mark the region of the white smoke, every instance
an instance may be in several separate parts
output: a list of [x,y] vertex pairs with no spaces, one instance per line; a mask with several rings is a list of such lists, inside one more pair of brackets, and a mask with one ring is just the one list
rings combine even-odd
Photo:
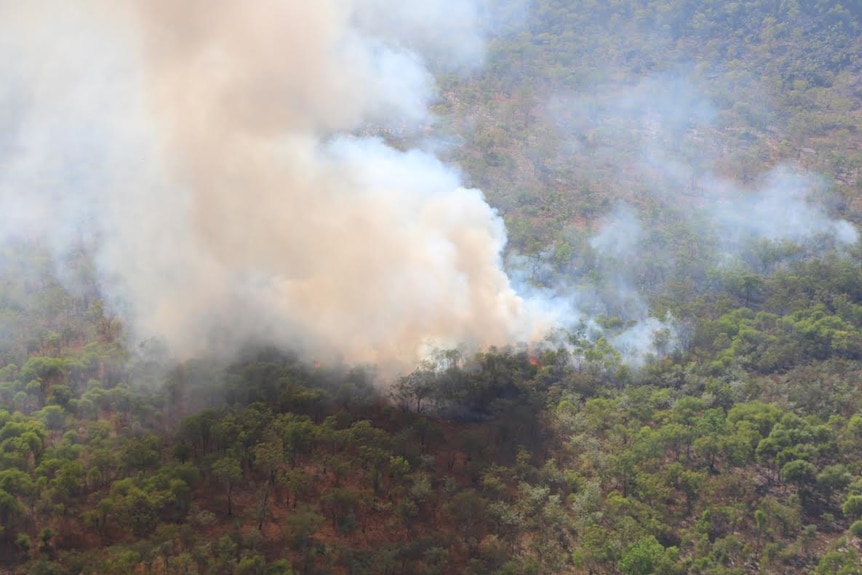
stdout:
[[[588,180],[590,174],[598,174],[597,186],[612,187],[606,193],[656,207],[676,220],[661,224],[664,231],[671,225],[708,247],[707,260],[697,261],[704,268],[735,262],[763,241],[808,245],[827,239],[826,247],[856,244],[859,235],[853,224],[830,215],[822,200],[826,187],[822,179],[800,168],[785,164],[763,168],[749,182],[743,183],[721,176],[721,163],[734,161],[726,156],[751,152],[721,131],[719,110],[691,80],[677,74],[647,78],[633,85],[591,86],[587,93],[553,96],[546,109],[564,141],[557,162],[566,162]],[[656,318],[645,297],[640,274],[649,275],[651,266],[673,274],[679,254],[673,252],[664,236],[644,224],[650,216],[639,212],[621,199],[603,219],[587,243],[595,256],[594,278],[581,278],[581,284],[570,288],[585,318],[608,314],[624,322],[622,327],[602,332],[628,362],[637,365],[652,354],[665,353],[681,339],[674,317]],[[696,259],[700,254],[692,251],[681,256]]]
[[816,196],[825,188],[821,179],[797,166],[763,162],[759,173],[753,175],[754,183],[742,184],[721,175],[721,162],[733,162],[738,154],[751,154],[739,142],[723,132],[719,123],[720,113],[706,95],[685,75],[661,75],[647,78],[634,85],[594,90],[600,97],[570,95],[554,97],[548,107],[560,131],[572,144],[569,149],[573,156],[588,157],[583,168],[587,174],[598,166],[615,174],[620,182],[627,181],[681,212],[686,221],[695,225],[700,236],[707,235],[728,254],[738,254],[757,239],[804,243],[821,236],[829,237],[839,244],[848,245],[857,242],[858,233],[851,223],[831,217]]
[[535,337],[550,319],[515,293],[500,265],[506,238],[503,222],[478,191],[463,188],[456,173],[425,152],[393,150],[378,140],[349,135],[367,125],[416,125],[429,120],[428,106],[436,90],[426,59],[447,60],[458,69],[480,64],[484,51],[483,3],[467,0],[432,2],[262,0],[254,3],[148,0],[128,5],[91,0],[58,4],[45,0],[22,3],[2,0],[0,6],[0,99],[6,106],[0,118],[0,234],[4,237],[43,237],[60,253],[81,239],[98,246],[96,255],[103,291],[116,310],[128,320],[135,338],[163,337],[181,355],[216,345],[234,346],[250,338],[272,339],[318,353],[334,352],[351,361],[411,361],[429,341],[491,345]]
[[813,174],[795,171],[786,166],[781,166],[766,173],[760,184],[747,193],[728,181],[704,181],[711,201],[707,209],[719,232],[722,242],[728,251],[739,250],[752,240],[788,241],[801,244],[817,236],[827,236],[844,245],[854,244],[858,239],[858,230],[846,220],[834,219],[827,214],[824,206],[815,201],[814,194],[823,188],[822,182]]
[[[348,0],[231,2],[151,0],[127,3],[92,0],[69,2],[0,0],[0,238],[45,238],[59,256],[80,241],[95,247],[101,288],[112,307],[126,319],[135,339],[162,337],[181,355],[217,346],[232,348],[252,338],[272,340],[318,354],[337,353],[351,361],[409,362],[430,345],[490,345],[537,339],[549,326],[570,324],[599,312],[577,288],[516,290],[501,264],[506,235],[502,220],[478,190],[464,188],[457,173],[427,152],[395,150],[379,139],[358,137],[368,127],[418,128],[432,119],[428,109],[437,92],[432,70],[463,71],[482,64],[487,35],[517,15],[525,2],[504,5],[490,0]],[[652,82],[587,105],[568,99],[568,130],[583,131],[595,160],[616,167],[626,148],[641,149],[643,180],[698,188],[707,194],[695,208],[732,250],[753,236],[798,241],[824,234],[849,244],[857,235],[849,223],[833,220],[811,199],[814,179],[791,169],[778,170],[752,191],[726,182],[707,167],[709,155],[678,149],[677,135],[713,121],[716,113],[686,82]],[[633,267],[646,234],[635,211],[620,205],[590,243],[613,297],[608,298],[631,324],[613,339],[637,363],[661,332],[672,342],[672,321],[653,319],[628,269]]]

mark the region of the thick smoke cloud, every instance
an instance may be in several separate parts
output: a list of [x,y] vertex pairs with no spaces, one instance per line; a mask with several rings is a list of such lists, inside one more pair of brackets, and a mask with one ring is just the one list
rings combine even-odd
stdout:
[[[82,0],[70,2],[0,0],[0,240],[41,238],[49,242],[58,257],[81,243],[94,251],[101,288],[112,309],[126,319],[133,339],[163,338],[178,355],[190,355],[206,349],[232,349],[250,340],[275,341],[317,356],[338,354],[348,361],[409,362],[429,346],[504,344],[539,338],[548,328],[581,324],[600,334],[597,316],[612,314],[628,322],[606,336],[635,364],[660,347],[669,349],[677,337],[672,318],[653,318],[634,272],[650,235],[641,215],[623,202],[602,218],[603,224],[588,244],[604,282],[601,290],[572,278],[542,289],[506,275],[500,261],[507,237],[502,221],[478,190],[464,189],[457,173],[427,152],[397,150],[378,139],[358,136],[392,126],[410,132],[434,122],[428,110],[436,95],[434,72],[460,73],[483,64],[487,35],[511,26],[528,3],[472,0],[394,2],[389,0],[265,0],[250,2],[144,0],[134,3]],[[754,238],[804,242],[820,234],[845,244],[855,242],[855,228],[833,219],[811,199],[819,184],[813,176],[783,166],[744,188],[725,179],[712,164],[721,141],[703,137],[718,114],[696,88],[684,80],[660,78],[590,97],[562,96],[548,107],[569,146],[560,161],[589,157],[590,169],[635,178],[657,197],[674,204],[680,190],[698,192],[686,209],[727,254],[739,253]]]
[[350,361],[396,361],[413,359],[424,344],[501,344],[534,336],[545,320],[514,292],[500,264],[506,237],[502,221],[477,190],[462,189],[458,176],[434,157],[418,151],[396,151],[378,140],[351,136],[366,125],[415,125],[426,120],[435,88],[426,58],[447,58],[454,68],[467,68],[482,62],[485,28],[479,24],[484,6],[476,2],[286,1],[232,2],[149,0],[127,5],[97,1],[63,2],[0,2],[0,85],[4,86],[0,170],[1,223],[4,237],[46,236],[60,253],[77,240],[96,245],[102,287],[115,309],[129,320],[136,338],[162,337],[181,355],[259,337],[301,347],[309,353],[338,353]]

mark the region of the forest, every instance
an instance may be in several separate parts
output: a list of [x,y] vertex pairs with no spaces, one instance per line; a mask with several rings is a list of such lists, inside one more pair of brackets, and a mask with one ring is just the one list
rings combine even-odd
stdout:
[[467,186],[480,188],[506,225],[505,267],[517,283],[549,297],[577,299],[575,320],[533,341],[477,348],[466,345],[436,348],[396,376],[373,364],[315,357],[269,341],[249,340],[234,354],[211,350],[178,360],[158,337],[135,342],[120,310],[107,296],[97,257],[87,241],[61,250],[33,239],[0,242],[0,575],[136,574],[336,575],[785,574],[854,575],[862,571],[862,249],[855,236],[862,221],[862,1],[532,0],[513,22],[491,33],[483,66],[465,72],[431,61],[439,87],[426,131],[363,127],[397,149],[411,149],[432,131],[441,160],[457,167]]

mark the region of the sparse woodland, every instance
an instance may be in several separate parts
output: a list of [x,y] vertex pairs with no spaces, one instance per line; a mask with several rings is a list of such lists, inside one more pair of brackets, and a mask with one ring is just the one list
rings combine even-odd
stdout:
[[[484,68],[468,73],[441,73],[436,130],[457,145],[442,148],[443,159],[460,167],[468,184],[482,188],[508,224],[510,253],[538,287],[569,277],[605,303],[597,317],[535,344],[473,351],[441,350],[398,380],[380,383],[372,366],[326,365],[274,348],[250,347],[237,358],[198,357],[175,365],[155,340],[129,348],[122,323],[103,301],[87,250],[72,253],[61,278],[46,247],[29,244],[4,245],[0,254],[0,573],[19,574],[472,575],[813,573],[862,574],[862,269],[860,248],[820,238],[800,243],[759,239],[725,259],[714,240],[683,214],[704,202],[699,175],[707,171],[745,187],[782,163],[821,174],[828,215],[862,224],[862,1],[739,1],[644,0],[592,1],[534,0],[525,21],[493,38]],[[589,240],[619,201],[625,201],[648,228],[639,258],[624,262],[635,289],[657,317],[672,316],[680,330],[674,342],[655,333],[653,351],[640,366],[631,366],[610,339],[631,322],[624,302],[601,294],[614,291],[614,271],[598,257]],[[640,115],[620,119],[610,101],[633,87],[683,76],[711,102],[710,120],[655,128]],[[646,138],[663,140],[692,167],[692,185],[669,183],[661,196],[633,165]],[[417,136],[387,134],[396,146]]]

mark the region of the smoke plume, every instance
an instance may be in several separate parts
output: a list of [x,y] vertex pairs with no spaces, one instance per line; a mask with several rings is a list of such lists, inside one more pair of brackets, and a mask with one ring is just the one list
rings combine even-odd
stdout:
[[514,292],[500,262],[506,239],[503,223],[478,190],[462,188],[458,175],[430,154],[395,150],[379,140],[354,136],[367,126],[416,126],[426,121],[435,86],[427,61],[446,62],[451,69],[469,69],[483,60],[485,4],[471,0],[406,2],[325,0],[233,2],[150,0],[125,5],[94,0],[65,3],[0,1],[0,102],[0,192],[2,236],[48,237],[59,253],[78,240],[95,244],[102,289],[114,308],[130,322],[136,338],[161,337],[181,354],[262,337],[317,353],[336,352],[351,361],[411,360],[426,343],[500,344],[533,336],[545,320]]
[[[361,136],[390,128],[417,135],[434,122],[428,110],[436,95],[434,72],[463,73],[482,65],[488,34],[507,29],[523,14],[526,1],[462,0],[260,0],[255,2],[143,0],[132,3],[86,0],[70,2],[0,0],[0,239],[45,239],[59,257],[82,243],[94,253],[100,287],[111,309],[125,319],[132,339],[161,338],[179,355],[236,347],[254,339],[292,346],[305,353],[392,364],[412,361],[429,346],[496,345],[540,338],[548,328],[584,323],[599,331],[597,316],[621,317],[626,323],[606,335],[633,364],[677,340],[672,318],[653,318],[642,289],[673,265],[642,215],[624,202],[607,215],[587,245],[599,283],[566,276],[540,287],[525,274],[507,276],[501,260],[507,237],[502,220],[478,190],[464,188],[458,173],[427,151],[396,149],[380,139]],[[607,182],[608,173],[637,182],[642,192],[675,209],[684,206],[684,226],[734,256],[756,239],[802,242],[823,235],[842,245],[857,240],[852,225],[832,219],[812,198],[818,180],[791,167],[780,167],[744,187],[723,179],[714,159],[722,141],[708,136],[719,112],[685,79],[654,78],[633,86],[556,98],[548,108],[566,143],[559,160]],[[642,251],[652,250],[651,270],[644,269]]]

